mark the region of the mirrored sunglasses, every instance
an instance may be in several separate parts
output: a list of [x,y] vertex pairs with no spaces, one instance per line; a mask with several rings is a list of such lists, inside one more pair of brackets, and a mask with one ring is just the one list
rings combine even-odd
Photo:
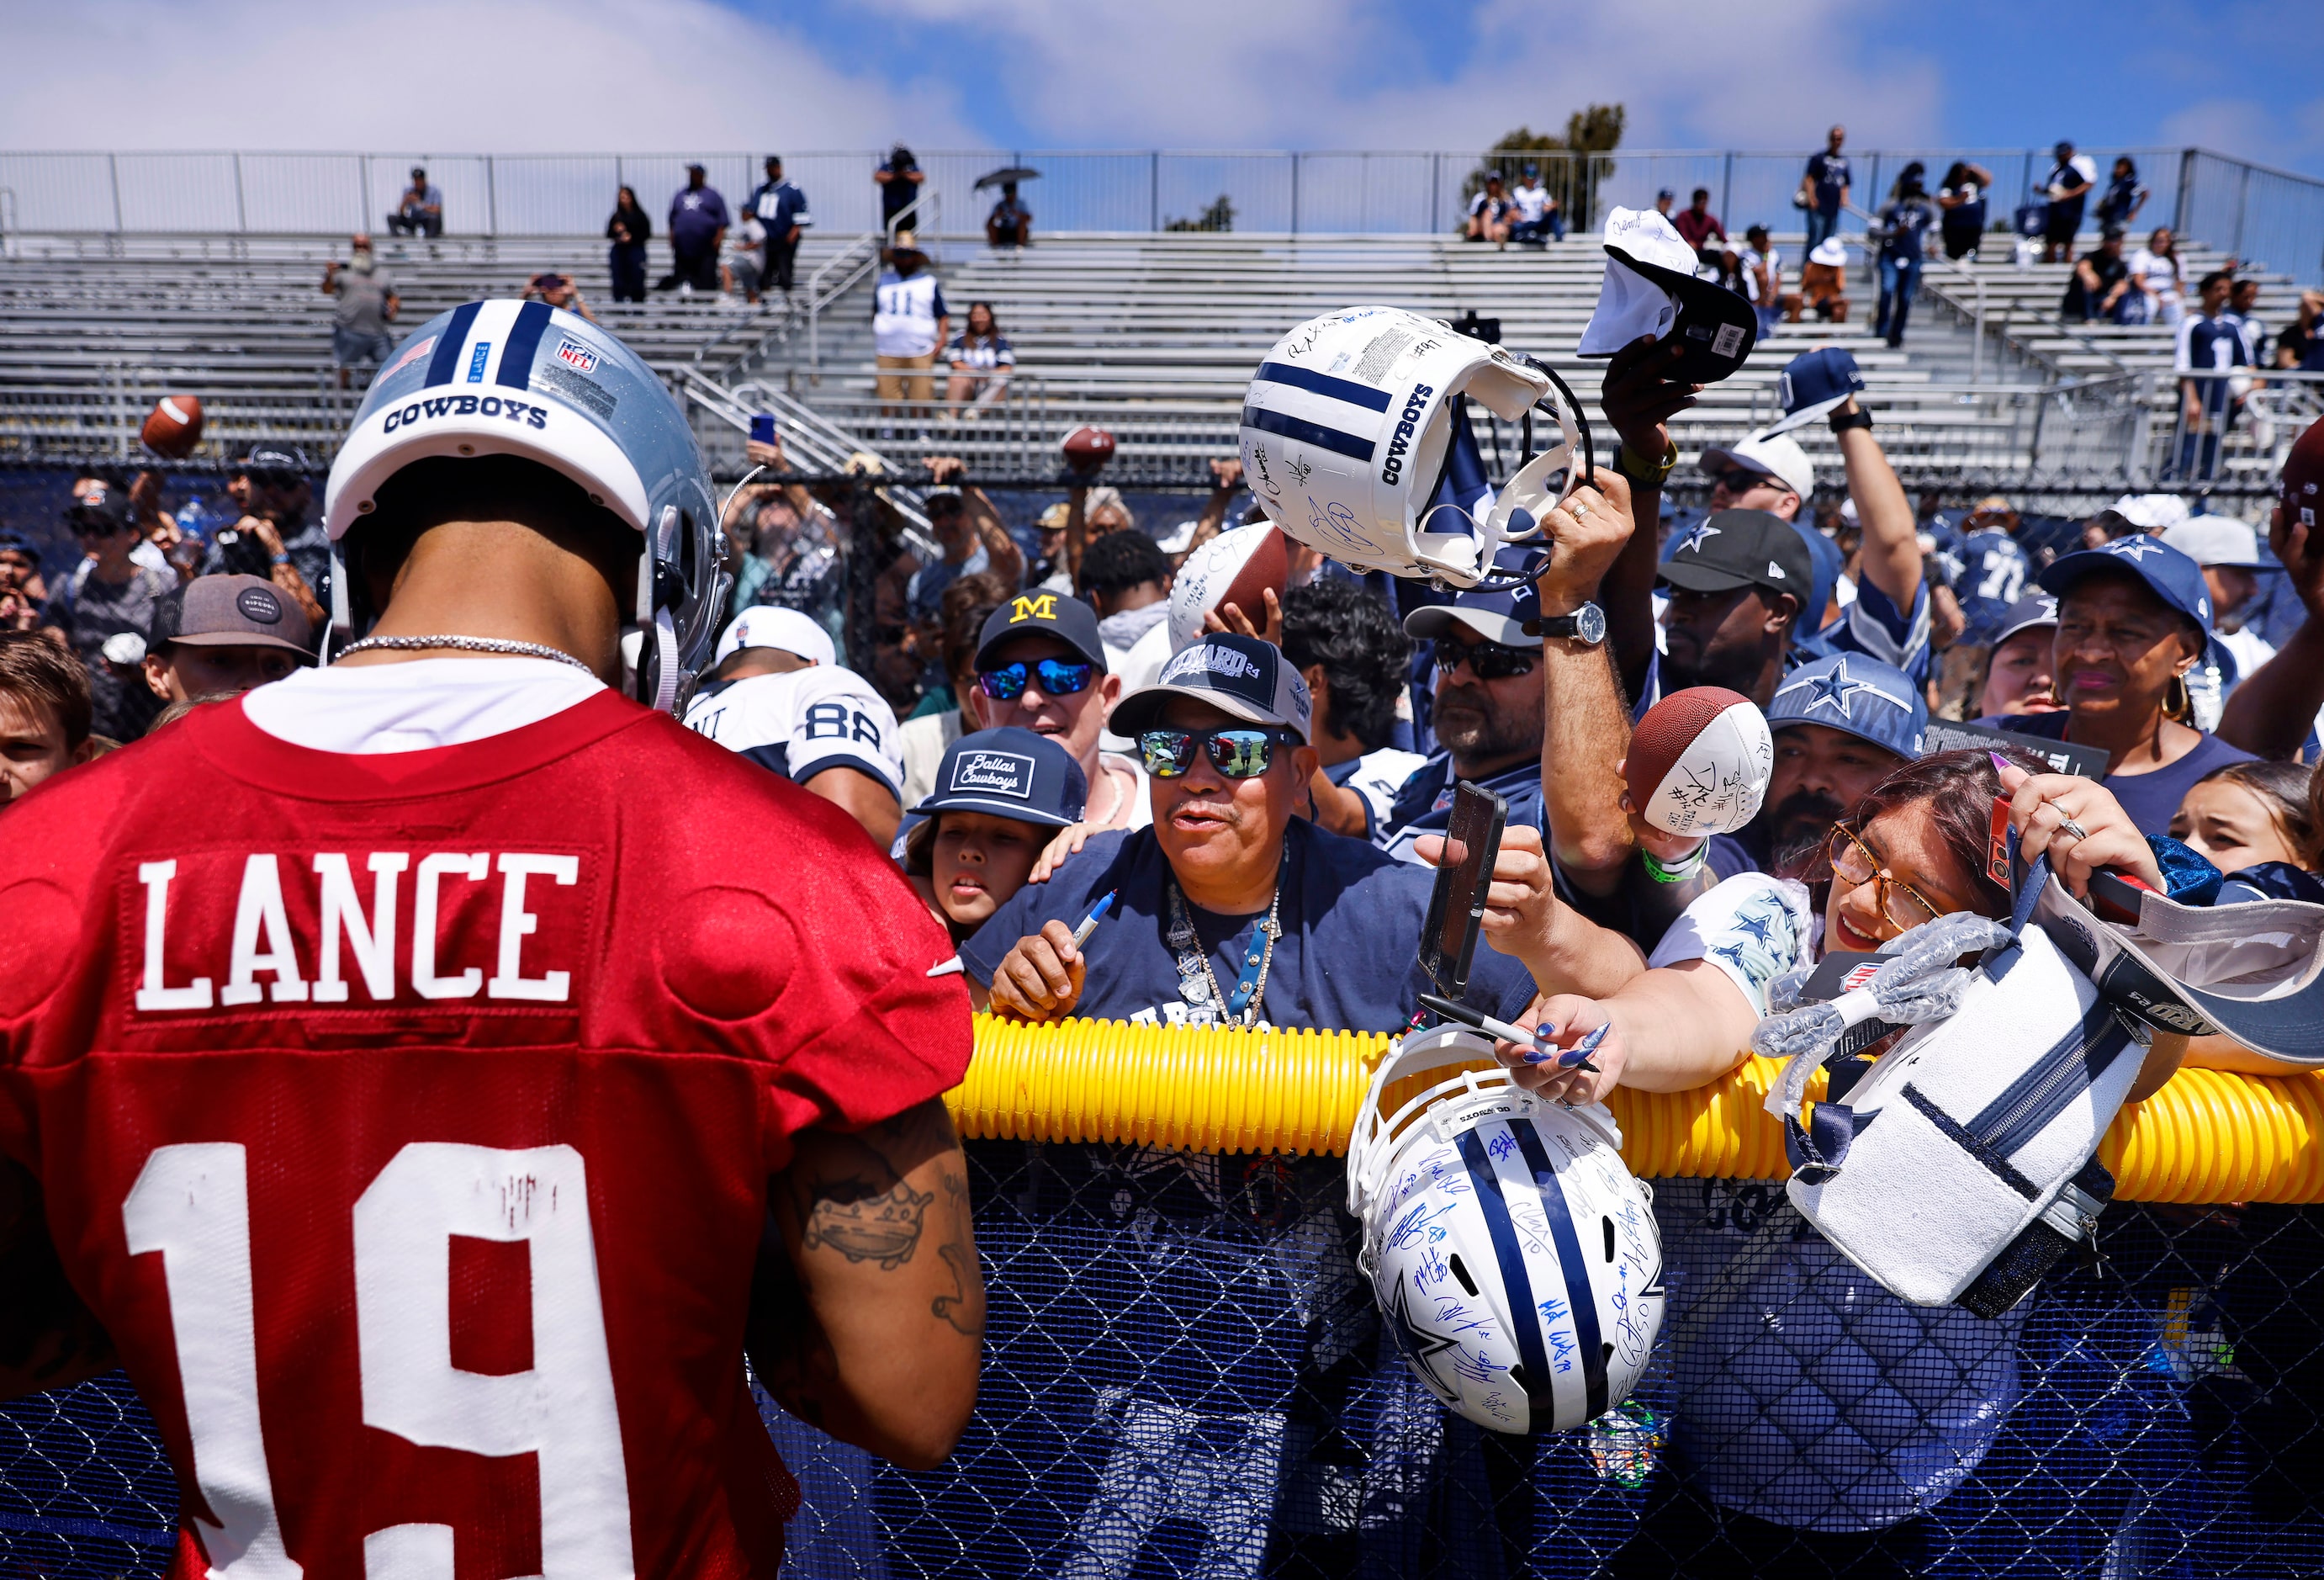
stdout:
[[979,685],[985,696],[993,700],[1014,701],[1025,692],[1029,679],[1037,679],[1044,696],[1074,695],[1087,689],[1095,679],[1095,666],[1092,662],[1044,659],[1029,666],[1022,661],[979,671]]
[[1299,737],[1288,730],[1251,726],[1231,726],[1201,731],[1158,729],[1142,732],[1137,738],[1146,772],[1157,778],[1180,777],[1192,768],[1197,747],[1206,747],[1213,765],[1226,778],[1240,780],[1259,776],[1268,771],[1275,744],[1297,745]]

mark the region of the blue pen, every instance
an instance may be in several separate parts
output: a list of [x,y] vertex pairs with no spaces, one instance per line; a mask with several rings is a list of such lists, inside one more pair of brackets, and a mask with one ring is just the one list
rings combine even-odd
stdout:
[[1111,891],[1102,898],[1073,934],[1073,945],[1078,950],[1093,933],[1103,916],[1107,913],[1118,894],[1117,891]]

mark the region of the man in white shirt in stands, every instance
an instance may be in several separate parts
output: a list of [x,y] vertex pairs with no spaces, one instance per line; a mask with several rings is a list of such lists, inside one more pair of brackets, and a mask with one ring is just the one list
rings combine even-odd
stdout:
[[686,707],[687,727],[775,772],[848,812],[883,851],[891,843],[900,820],[901,760],[893,711],[863,678],[838,665],[832,638],[821,625],[798,610],[757,605],[743,611],[721,637],[713,670]]
[[878,375],[877,391],[884,413],[897,414],[905,401],[925,407],[932,396],[931,369],[937,351],[949,340],[949,317],[938,281],[927,269],[927,261],[910,230],[899,230],[890,253],[890,265],[881,275],[875,288],[873,324]]

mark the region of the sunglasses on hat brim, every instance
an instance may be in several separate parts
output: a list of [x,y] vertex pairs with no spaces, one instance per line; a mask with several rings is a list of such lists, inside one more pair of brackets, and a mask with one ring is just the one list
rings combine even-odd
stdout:
[[1206,749],[1213,765],[1226,778],[1239,780],[1262,776],[1271,767],[1273,749],[1277,744],[1295,747],[1303,743],[1296,732],[1284,728],[1250,725],[1233,725],[1194,731],[1158,728],[1141,732],[1137,738],[1143,764],[1150,776],[1166,779],[1182,776],[1192,769],[1197,747]]

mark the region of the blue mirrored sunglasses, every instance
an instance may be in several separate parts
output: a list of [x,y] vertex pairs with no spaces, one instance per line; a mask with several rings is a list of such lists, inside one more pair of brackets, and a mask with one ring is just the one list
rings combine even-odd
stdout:
[[1228,779],[1246,779],[1264,774],[1269,767],[1274,744],[1297,745],[1300,738],[1293,732],[1276,728],[1234,726],[1199,731],[1160,729],[1141,732],[1137,740],[1147,772],[1157,778],[1177,778],[1191,770],[1197,746],[1206,746],[1213,764]]
[[979,671],[979,684],[985,696],[994,700],[1013,701],[1023,694],[1030,679],[1037,679],[1043,695],[1055,696],[1077,694],[1091,687],[1096,673],[1094,663],[1045,658],[1029,666],[1022,661]]

